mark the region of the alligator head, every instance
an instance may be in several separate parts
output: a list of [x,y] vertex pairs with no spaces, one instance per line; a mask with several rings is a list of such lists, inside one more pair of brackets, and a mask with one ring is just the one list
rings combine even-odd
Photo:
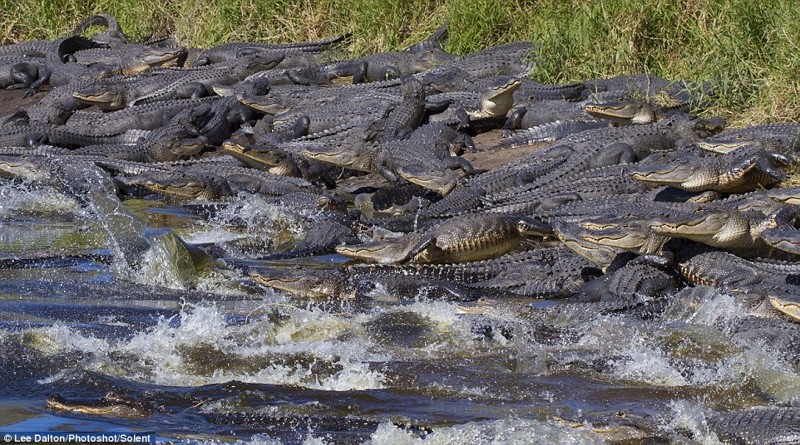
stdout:
[[654,122],[658,119],[653,106],[645,102],[629,101],[615,101],[606,103],[589,103],[584,106],[584,111],[594,116],[610,120],[617,125],[636,124],[645,124]]
[[88,104],[97,106],[104,110],[111,111],[121,109],[127,106],[127,99],[122,89],[111,86],[103,85],[93,85],[85,88],[73,93],[73,97],[79,101]]
[[51,395],[47,397],[46,402],[47,409],[92,415],[98,415],[119,417],[126,418],[139,418],[151,416],[152,411],[152,407],[148,404],[133,398],[122,396],[113,392],[109,392],[99,399],[91,400],[92,399],[69,400],[60,395]]
[[340,270],[325,270],[304,268],[281,270],[276,269],[262,270],[250,270],[249,275],[251,279],[262,285],[289,293],[300,297],[311,298],[340,297],[344,295],[346,281],[345,276]]
[[481,112],[484,117],[496,117],[505,116],[514,104],[513,97],[513,92],[517,90],[521,85],[521,81],[515,77],[510,79],[500,80],[489,87],[481,96]]
[[338,254],[352,258],[365,260],[369,260],[384,264],[399,263],[407,260],[412,253],[412,251],[422,239],[422,234],[418,232],[413,232],[401,236],[397,238],[375,241],[357,245],[347,245],[337,246],[335,249]]

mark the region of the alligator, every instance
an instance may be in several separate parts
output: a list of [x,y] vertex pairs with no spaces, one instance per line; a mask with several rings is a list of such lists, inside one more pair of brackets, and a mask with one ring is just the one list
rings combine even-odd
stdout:
[[41,54],[43,55],[52,48],[53,40],[38,40],[34,41],[21,42],[5,45],[0,45],[0,57],[14,56],[18,56],[26,54]]
[[634,124],[646,124],[656,122],[677,113],[688,111],[688,104],[680,104],[667,107],[663,107],[647,102],[632,100],[626,100],[624,101],[615,101],[603,103],[591,103],[585,104],[583,108],[585,112],[592,116],[610,120],[614,126]]
[[[459,177],[453,169],[460,169],[468,173],[475,173],[472,167],[466,160],[454,154],[461,152],[462,147],[472,145],[471,141],[463,135],[439,124],[428,124],[415,130],[404,139],[395,139],[383,142],[377,141],[364,141],[362,127],[354,127],[336,135],[316,140],[300,141],[290,146],[304,147],[300,153],[310,159],[354,170],[360,171],[380,173],[390,181],[396,181],[398,177],[443,195],[447,194],[456,184]],[[419,147],[427,147],[422,152]]]
[[206,142],[209,146],[218,146],[232,136],[232,133],[242,125],[252,122],[256,117],[256,113],[249,108],[241,104],[235,97],[230,96],[219,98],[211,102],[211,108],[204,122],[199,123],[198,136],[205,138]]
[[562,119],[558,118],[552,121],[517,131],[512,133],[511,130],[504,129],[502,133],[504,137],[500,142],[490,149],[494,150],[512,148],[546,142],[554,142],[587,130],[592,130],[607,127],[608,123],[602,119],[580,118]]
[[262,270],[253,268],[249,272],[251,278],[259,284],[280,290],[304,298],[327,298],[332,297],[341,299],[382,300],[390,299],[395,301],[400,299],[415,300],[421,297],[433,299],[440,299],[460,301],[474,301],[482,296],[483,291],[473,289],[452,281],[398,274],[383,274],[365,270],[353,271],[349,268],[341,269],[312,269],[306,270],[290,269],[280,270],[276,269]]
[[429,115],[429,121],[456,125],[457,129],[462,130],[470,127],[472,123],[485,121],[495,118],[504,118],[513,105],[513,92],[520,87],[521,81],[514,77],[498,77],[476,97],[470,101],[461,101],[455,106],[451,104],[448,109],[438,114]]
[[152,78],[143,80],[143,83],[153,83],[157,86],[148,93],[136,96],[128,99],[129,105],[136,105],[144,103],[172,98],[198,97],[207,94],[209,88],[213,85],[229,85],[235,83],[256,72],[271,69],[283,60],[283,54],[273,54],[265,56],[257,54],[238,58],[228,63],[188,69],[158,72],[154,74],[162,74],[156,79]]
[[132,177],[118,176],[114,179],[123,184],[129,191],[138,187],[163,195],[171,202],[179,202],[187,200],[221,200],[234,195],[227,181],[223,178],[211,175],[193,175],[183,172],[166,171],[154,170],[156,171],[144,172]]
[[781,221],[776,223],[774,227],[761,231],[760,238],[769,245],[776,249],[796,255],[800,255],[800,233],[793,223],[795,221]]
[[329,186],[334,186],[336,178],[343,176],[341,169],[333,167],[329,164],[309,159],[298,153],[283,150],[279,147],[254,143],[242,139],[240,134],[234,134],[231,139],[224,141],[221,148],[224,152],[259,170],[264,170],[272,174],[284,176],[298,177],[318,183],[323,183]]
[[393,238],[376,240],[358,244],[337,246],[335,249],[336,253],[351,258],[362,260],[373,261],[382,264],[386,264],[399,263],[407,260],[412,255],[412,249],[423,239],[423,234],[419,232],[412,232]]
[[584,81],[586,88],[584,92],[584,99],[600,92],[614,92],[634,99],[664,97],[668,100],[682,104],[690,103],[698,93],[707,96],[711,95],[710,85],[696,85],[680,81],[672,81],[647,73],[618,76],[606,79],[596,79]]
[[776,152],[767,152],[756,146],[749,146],[724,155],[699,156],[695,153],[686,151],[678,152],[664,159],[650,159],[633,167],[629,173],[632,178],[650,183],[668,185],[692,192],[712,190],[723,193],[742,193],[774,186],[788,177],[786,171],[793,164],[793,160],[787,156]]
[[[665,299],[673,295],[681,289],[683,282],[672,270],[662,268],[637,258],[626,262],[614,270],[607,270],[603,276],[595,279],[571,296],[583,302],[596,302],[611,303],[615,302],[644,303]],[[650,309],[658,309],[658,306],[649,306]],[[656,315],[650,312],[649,316]]]
[[569,177],[546,184],[538,188],[502,198],[483,197],[479,211],[534,216],[540,212],[553,210],[574,201],[584,201],[605,196],[646,194],[654,188],[637,182],[628,176],[630,169],[635,168],[635,164],[621,164],[595,168],[585,171],[577,177]]
[[499,292],[503,295],[514,295],[524,297],[547,298],[561,298],[568,297],[594,279],[602,275],[602,271],[593,263],[566,248],[555,248],[561,251],[552,261],[544,262],[527,261],[510,265],[493,277],[470,285],[470,287],[487,291],[491,295]]
[[[37,123],[59,125],[64,123],[74,111],[96,105],[103,110],[111,110],[124,108],[126,104],[124,96],[111,93],[115,91],[123,91],[139,82],[140,78],[148,76],[144,74],[139,76],[115,76],[108,78],[74,80],[70,84],[53,88],[34,105],[25,109],[23,114],[27,117],[30,123]],[[85,96],[88,100],[82,100]]]
[[[334,101],[348,102],[352,105],[352,97],[357,96],[364,98],[370,97],[401,101],[400,79],[395,79],[365,84],[351,84],[328,87],[297,85],[274,85],[270,81],[268,91],[260,94],[246,91],[234,91],[238,99],[244,104],[266,114],[274,115],[297,109],[314,110],[317,106]],[[251,75],[248,81],[253,80]]]
[[[675,250],[678,261],[678,269],[687,281],[694,284],[714,287],[730,293],[755,315],[775,317],[780,312],[794,319],[800,319],[800,313],[797,309],[800,305],[797,300],[797,277],[800,271],[794,264],[789,263],[753,260],[748,260],[728,252],[697,248],[684,251]],[[765,304],[768,300],[772,309],[765,309]]]
[[800,149],[800,123],[793,122],[756,125],[734,130],[730,130],[697,143],[700,148],[706,150],[724,154],[755,142],[763,146],[768,150],[777,151],[792,156]]
[[62,86],[78,79],[89,79],[101,77],[107,77],[114,74],[119,74],[116,67],[100,64],[88,66],[68,61],[70,55],[74,52],[95,47],[92,41],[78,36],[74,36],[55,40],[50,50],[46,52],[43,69],[39,71],[39,77],[30,84],[26,96],[32,96],[42,84],[47,83],[52,87]]
[[400,51],[378,53],[359,58],[340,61],[325,65],[324,69],[336,77],[352,77],[353,83],[372,82],[396,78],[404,74],[415,74],[442,64],[451,63],[456,57],[443,51],[441,43],[447,35],[447,25],[444,25],[422,42],[410,46]]
[[362,276],[371,275],[396,275],[455,282],[469,287],[490,280],[507,271],[525,267],[525,265],[532,264],[542,268],[552,268],[553,265],[566,258],[572,256],[570,251],[561,246],[549,248],[540,248],[518,252],[511,252],[495,258],[485,260],[449,263],[427,263],[377,264],[369,263],[349,265],[346,270],[352,274]]
[[[340,129],[354,127],[361,124],[368,125],[388,115],[398,106],[399,98],[393,95],[381,95],[368,94],[351,96],[346,99],[333,100],[323,104],[319,103],[307,108],[296,106],[290,111],[272,116],[272,139],[275,143],[283,142],[306,135],[312,136],[320,134],[333,134]],[[361,133],[361,139],[369,139],[368,134]]]
[[85,146],[75,150],[76,154],[86,155],[105,156],[116,159],[144,162],[151,162],[172,161],[197,154],[206,147],[207,143],[204,137],[195,137],[198,133],[197,125],[210,112],[211,106],[207,103],[203,103],[193,108],[187,108],[174,115],[167,125],[150,132],[144,137],[136,141],[131,145],[93,145]]
[[531,73],[535,57],[533,46],[530,42],[513,42],[505,44],[494,46],[469,54],[458,60],[452,61],[448,65],[465,73],[471,78],[485,78],[495,76],[503,76],[526,77]]
[[314,218],[304,235],[303,239],[298,242],[288,250],[281,252],[258,257],[259,260],[277,260],[333,253],[336,246],[348,243],[358,242],[348,221],[339,221],[332,219],[326,219]]
[[30,52],[17,55],[12,55],[0,56],[0,88],[16,89],[25,87],[26,88],[39,77],[39,71],[43,68],[45,53]]
[[269,173],[224,162],[211,162],[180,164],[176,163],[142,164],[99,161],[101,166],[126,173],[122,181],[129,185],[137,185],[179,200],[194,199],[219,199],[244,191],[271,196],[278,196],[290,193],[305,192],[313,192],[317,189],[310,183],[301,179],[274,175]]
[[[402,101],[388,111],[384,117],[373,122],[369,127],[365,136],[367,139],[382,142],[398,139],[403,139],[421,124],[426,112],[425,102],[426,92],[423,83],[411,76],[403,76],[401,80]],[[363,106],[358,102],[359,107]]]
[[785,444],[797,442],[800,432],[800,410],[795,407],[753,407],[745,409],[709,415],[706,419],[709,429],[716,434],[722,442],[746,445],[769,444]]
[[[461,156],[465,148],[474,147],[472,140],[466,135],[441,124],[426,124],[416,129],[403,140],[391,140],[380,146],[372,161],[378,172],[391,181],[396,179],[396,175],[412,183],[444,195],[450,192],[460,177],[453,170],[461,170],[466,174],[473,174],[477,173],[470,163]],[[422,151],[419,147],[425,147]]]
[[585,287],[586,294],[580,292],[565,299],[557,305],[538,307],[536,303],[531,303],[532,309],[529,313],[522,313],[521,318],[526,322],[521,326],[515,326],[515,338],[547,345],[573,345],[580,341],[586,333],[587,326],[591,326],[601,319],[611,316],[619,317],[623,316],[635,320],[651,320],[659,316],[670,304],[671,298],[681,286],[681,282],[669,274],[651,266],[633,261],[618,270],[595,279]]
[[525,129],[530,132],[532,128],[557,121],[590,120],[591,116],[575,104],[561,100],[547,100],[545,101],[538,101],[517,107],[511,112],[503,126],[503,137],[508,138],[514,136],[518,136],[512,141],[504,141],[500,146],[524,145],[531,142],[518,135],[520,132],[514,133],[513,131],[517,129]]
[[383,188],[376,190],[358,190],[352,197],[354,207],[363,215],[371,217],[376,217],[398,215],[409,212],[415,212],[441,197],[436,193],[414,184],[401,185]]
[[196,99],[180,99],[143,104],[135,107],[128,107],[120,110],[107,112],[93,111],[84,111],[80,110],[72,113],[65,123],[65,128],[74,131],[79,131],[86,135],[107,136],[120,134],[130,129],[153,130],[163,126],[178,113],[182,110],[217,101],[219,97],[205,97]]
[[519,89],[514,92],[514,103],[521,103],[551,101],[574,101],[580,99],[586,87],[584,82],[576,82],[567,84],[557,85],[543,84],[530,79],[521,79],[522,83]]
[[195,67],[230,61],[239,57],[261,53],[268,54],[282,53],[288,55],[290,59],[293,54],[314,54],[329,50],[345,42],[349,38],[349,34],[315,41],[288,43],[271,44],[252,42],[234,42],[221,44],[201,51],[192,63]]
[[666,218],[655,218],[649,221],[650,228],[655,234],[672,237],[684,238],[710,246],[724,249],[746,257],[762,256],[773,254],[772,249],[760,236],[763,231],[777,227],[783,218],[793,214],[792,210],[781,208],[766,215],[758,210],[741,210],[722,207],[712,207],[705,209],[698,214],[677,215]]
[[60,184],[58,179],[52,176],[52,170],[51,161],[46,157],[25,155],[21,156],[15,155],[0,155],[0,177],[30,181],[34,181],[41,184],[56,185]]
[[573,138],[562,139],[553,149],[562,150],[559,146],[567,146],[571,154],[567,161],[552,168],[548,168],[540,173],[535,171],[519,173],[520,168],[524,171],[532,166],[536,167],[536,159],[541,153],[534,153],[510,164],[503,169],[516,170],[524,182],[521,186],[511,187],[493,195],[495,199],[501,199],[506,196],[538,188],[551,182],[578,174],[592,168],[637,161],[645,158],[654,152],[674,150],[677,142],[684,139],[696,140],[721,129],[720,122],[700,120],[686,115],[677,115],[658,123],[631,127],[612,128],[576,134]]
[[0,126],[0,146],[21,146],[39,143],[48,143],[64,147],[78,147],[93,144],[129,144],[136,143],[139,139],[148,135],[148,131],[129,130],[121,134],[110,136],[97,136],[78,133],[68,129],[42,124],[32,125],[12,125]]
[[658,234],[651,230],[648,221],[635,217],[612,217],[610,218],[596,218],[589,220],[584,220],[576,225],[580,227],[580,231],[576,230],[575,235],[580,237],[586,242],[620,249],[638,254],[662,254],[666,243],[670,240],[670,237]]
[[623,219],[628,218],[646,220],[653,218],[689,214],[700,210],[700,205],[693,202],[666,202],[654,200],[653,196],[658,197],[664,190],[655,190],[647,194],[628,195],[624,194],[590,197],[584,200],[573,201],[548,210],[539,209],[527,215],[539,222],[543,231],[557,222],[580,223],[601,218],[616,218]]
[[[480,260],[499,256],[530,241],[529,234],[535,231],[535,224],[525,218],[505,215],[477,214],[445,221],[420,233],[411,233],[398,238],[385,241],[382,246],[388,245],[396,256],[383,254],[382,250],[376,250],[372,244],[365,246],[339,246],[337,253],[356,258],[377,258],[381,263],[406,261],[439,263],[456,261],[460,262]],[[362,253],[365,248],[369,252],[369,256]]]
[[625,251],[616,247],[606,246],[596,243],[586,241],[580,236],[583,230],[577,223],[573,223],[557,221],[552,226],[555,233],[559,240],[567,247],[579,255],[598,265],[605,272],[619,255],[625,253]]
[[97,64],[113,67],[116,74],[127,75],[133,75],[141,73],[155,66],[163,66],[175,62],[186,55],[186,49],[182,47],[166,48],[153,48],[143,45],[128,45],[120,49],[102,48],[94,48],[76,51],[69,58],[78,64],[89,66]]
[[724,332],[730,334],[736,342],[746,342],[761,347],[765,347],[772,353],[794,366],[800,365],[800,327],[799,323],[781,318],[771,318],[752,316],[744,316],[731,320],[726,320],[719,328]]
[[119,109],[129,106],[169,99],[194,98],[208,95],[211,85],[230,85],[255,72],[272,68],[282,59],[282,55],[267,57],[254,55],[237,59],[232,62],[204,67],[181,69],[160,68],[149,70],[139,75],[133,76],[114,77],[110,79],[99,79],[94,82],[88,82],[73,86],[70,91],[71,98],[89,105],[96,105],[107,110]]
[[128,419],[150,417],[155,409],[151,404],[143,402],[134,398],[123,396],[114,392],[108,392],[99,399],[67,399],[60,395],[56,394],[51,395],[46,398],[46,407],[50,410],[91,415],[109,416]]

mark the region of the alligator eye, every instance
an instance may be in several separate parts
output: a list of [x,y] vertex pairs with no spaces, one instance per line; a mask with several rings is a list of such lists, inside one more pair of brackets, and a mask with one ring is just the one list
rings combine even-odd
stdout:
[[254,55],[261,53],[260,52],[258,48],[248,47],[240,49],[236,52],[236,58],[239,58]]

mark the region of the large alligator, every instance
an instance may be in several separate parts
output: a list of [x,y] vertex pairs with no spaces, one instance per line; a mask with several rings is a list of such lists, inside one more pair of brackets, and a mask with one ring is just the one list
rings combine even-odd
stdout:
[[342,44],[349,38],[348,34],[316,41],[270,44],[255,42],[235,42],[225,43],[200,51],[191,66],[203,66],[232,60],[243,56],[255,54],[270,54],[279,53],[286,54],[291,59],[293,54],[306,55],[314,55],[331,49],[338,45]]
[[65,124],[65,128],[88,135],[104,136],[120,134],[130,129],[154,130],[162,126],[177,113],[187,108],[192,108],[206,102],[212,102],[218,99],[217,97],[207,97],[196,99],[180,99],[172,101],[164,101],[141,105],[136,107],[128,107],[113,112],[91,111],[77,111],[68,118]]
[[[355,258],[372,260],[383,263],[391,263],[407,261],[437,263],[459,261],[472,261],[496,257],[524,244],[528,236],[537,233],[536,224],[525,218],[494,214],[479,214],[465,216],[443,222],[421,233],[413,232],[400,237],[366,245],[341,246],[336,249],[338,253]],[[387,254],[388,248],[393,254]]]
[[630,173],[633,178],[650,183],[668,185],[692,192],[709,190],[724,193],[742,193],[774,186],[787,177],[786,171],[794,163],[788,156],[775,152],[768,152],[756,146],[750,146],[722,155],[710,155],[700,156],[695,152],[682,151],[666,158],[645,162],[633,168]]
[[776,123],[751,126],[724,132],[699,143],[698,146],[703,149],[719,153],[727,153],[740,147],[757,143],[769,150],[779,151],[785,154],[792,155],[800,148],[800,123],[794,122]]
[[688,111],[686,104],[681,104],[668,107],[663,107],[643,101],[629,100],[615,101],[603,103],[587,103],[583,108],[587,113],[593,116],[609,120],[615,125],[642,124],[652,123],[666,118],[676,113]]

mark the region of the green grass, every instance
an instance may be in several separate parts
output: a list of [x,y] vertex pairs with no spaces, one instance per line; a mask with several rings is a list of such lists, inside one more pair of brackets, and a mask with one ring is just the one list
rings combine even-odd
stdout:
[[151,35],[174,35],[184,46],[205,47],[220,43],[243,40],[277,42],[312,40],[344,33],[354,34],[349,49],[355,55],[402,48],[424,38],[449,19],[451,32],[446,50],[462,54],[492,45],[518,40],[530,40],[536,44],[540,61],[532,77],[544,82],[559,83],[647,71],[671,79],[714,82],[721,92],[709,114],[720,114],[736,124],[800,120],[800,3],[793,0],[776,0],[767,4],[753,0],[657,0],[650,2],[615,0],[588,2],[581,0],[550,1],[536,0],[455,0],[441,1],[403,0],[392,2],[381,0],[276,0],[269,2],[257,0],[80,0],[37,2],[30,0],[0,0],[0,38],[6,42],[58,37],[68,32],[83,18],[101,11],[116,16],[126,33],[141,40]]

